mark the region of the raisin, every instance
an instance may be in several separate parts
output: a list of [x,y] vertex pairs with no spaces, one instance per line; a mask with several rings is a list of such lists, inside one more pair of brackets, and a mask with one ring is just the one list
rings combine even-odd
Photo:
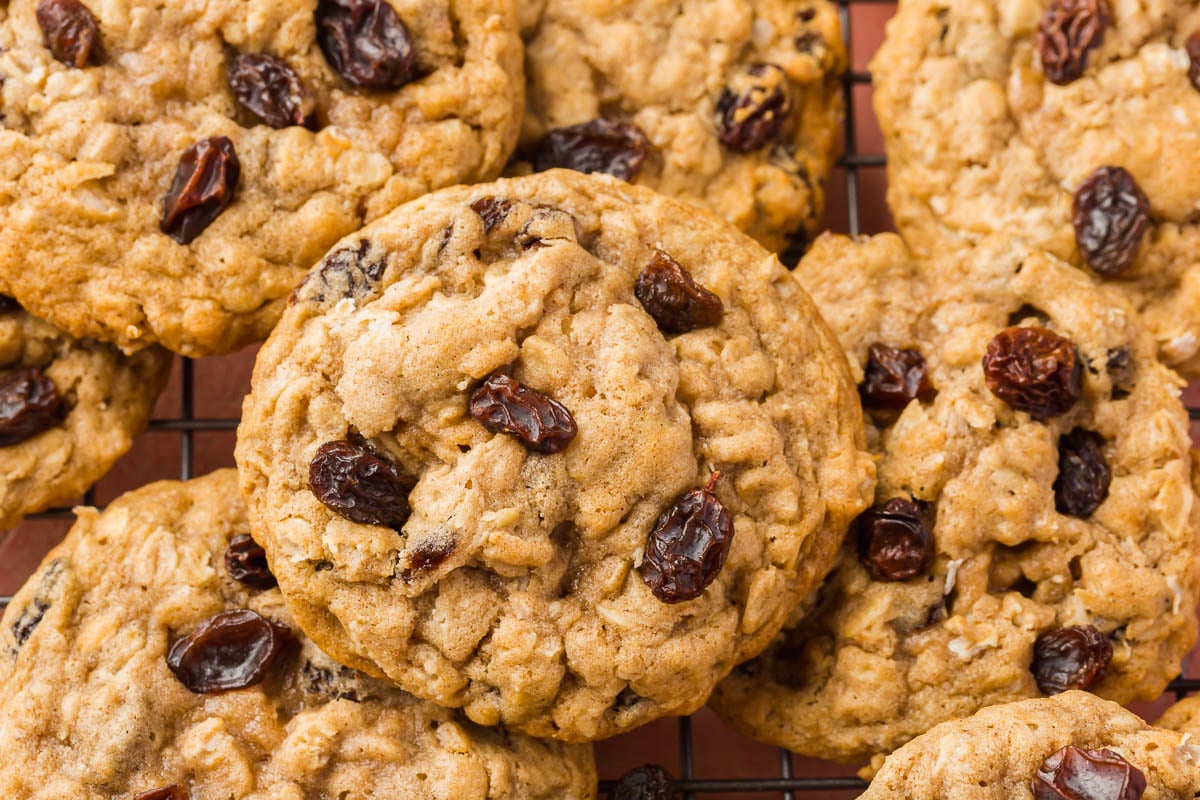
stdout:
[[548,454],[558,453],[565,449],[577,434],[577,425],[570,411],[558,402],[537,391],[522,385],[503,370],[491,374],[473,393],[469,402],[469,414],[492,433],[507,433],[520,440],[525,447],[536,452]]
[[587,122],[571,126],[550,130],[537,146],[533,159],[535,170],[539,172],[555,168],[564,168],[585,173],[603,173],[628,181],[636,177],[650,149],[650,140],[639,127],[631,123],[598,118]]
[[52,380],[36,368],[22,368],[0,379],[0,446],[7,446],[19,443],[58,424],[63,417],[63,406],[56,387]]
[[413,481],[401,475],[396,465],[384,454],[364,441],[345,439],[325,443],[319,447],[310,464],[309,487],[318,500],[332,510],[351,521],[400,529],[411,514],[407,496],[414,486]]
[[1077,247],[1085,263],[1095,271],[1106,277],[1117,275],[1133,265],[1149,222],[1149,201],[1128,171],[1120,167],[1101,167],[1092,173],[1079,187],[1074,198],[1072,219]]
[[171,186],[165,197],[161,230],[180,244],[188,244],[207,228],[231,202],[240,176],[240,164],[232,142],[226,137],[218,136],[202,140],[189,147],[182,155]]
[[1048,80],[1056,84],[1065,85],[1079,78],[1085,70],[1089,53],[1100,44],[1106,29],[1111,21],[1111,15],[1105,0],[1054,0],[1042,18],[1037,34],[1037,43],[1044,72]]
[[[375,290],[386,268],[386,258],[382,256],[370,258],[370,242],[366,239],[361,239],[356,246],[348,246],[337,249],[322,260],[320,267],[306,277],[294,293],[322,303],[329,299],[339,299],[346,298],[363,299]],[[316,282],[309,286],[314,277]]]
[[638,276],[634,290],[635,296],[663,332],[677,334],[719,324],[723,316],[723,306],[720,297],[695,282],[690,273],[669,255],[661,250],[656,250],[650,262]]
[[920,504],[901,498],[894,498],[865,511],[857,521],[859,559],[875,581],[905,581],[925,574],[934,560],[934,541],[925,512]]
[[864,408],[901,410],[916,398],[927,402],[935,394],[928,379],[925,358],[918,352],[911,349],[899,349],[880,343],[870,345],[863,381],[858,389]]
[[413,77],[414,48],[409,31],[392,6],[385,0],[319,0],[315,13],[318,43],[327,61],[336,72],[354,86],[379,90],[396,90],[408,83]]
[[299,669],[296,677],[298,688],[305,694],[315,696],[326,702],[342,699],[357,703],[364,699],[363,682],[361,674],[349,668],[338,665],[335,673],[333,669],[313,664],[311,660],[305,659]]
[[143,792],[135,796],[132,800],[189,800],[190,795],[185,788],[178,784],[174,784],[169,786]]
[[83,68],[98,57],[99,32],[98,22],[90,10],[77,0],[39,0],[36,11],[37,21],[44,35],[44,43],[57,60],[71,67]]
[[731,546],[734,532],[731,516],[713,492],[721,472],[713,472],[703,488],[689,491],[676,500],[673,505],[659,516],[647,540],[640,572],[642,579],[658,599],[666,603],[678,603],[699,597],[721,570]]
[[514,205],[512,201],[506,199],[487,196],[474,201],[470,206],[479,216],[482,220],[485,234],[489,233],[506,218]]
[[12,628],[15,644],[19,647],[25,643],[37,628],[50,606],[48,602],[39,597],[35,597],[31,604],[24,609],[19,617],[13,624]]
[[989,342],[983,361],[985,379],[988,389],[1016,410],[1028,412],[1035,420],[1042,421],[1064,414],[1076,404],[1082,391],[1082,360],[1075,346],[1070,340],[1042,327],[1010,327],[1000,332]]
[[671,779],[664,769],[658,765],[648,764],[629,771],[622,775],[608,794],[608,800],[669,800],[674,793]]
[[1081,428],[1076,428],[1059,440],[1058,475],[1053,485],[1056,509],[1063,514],[1083,518],[1089,518],[1107,497],[1112,476],[1111,470],[1103,452],[1106,441],[1100,434]]
[[1189,69],[1188,73],[1190,81],[1195,88],[1200,90],[1200,31],[1190,35],[1184,44],[1184,48],[1189,58]]
[[1118,754],[1108,749],[1090,750],[1068,745],[1058,750],[1043,761],[1031,782],[1031,787],[1035,800],[1139,800],[1147,787],[1144,774]]
[[1128,348],[1121,347],[1108,350],[1106,366],[1111,385],[1111,396],[1115,401],[1129,396],[1135,386],[1134,367],[1131,354]]
[[231,90],[238,102],[271,128],[280,129],[292,126],[307,126],[311,124],[315,106],[313,99],[306,90],[298,74],[283,61],[268,54],[240,54],[234,60],[229,72],[228,81]]
[[742,154],[759,150],[778,136],[792,108],[790,84],[785,72],[777,64],[753,64],[733,87],[724,89],[716,105],[720,141],[729,148]]
[[167,653],[167,665],[182,684],[193,693],[206,694],[246,688],[261,682],[291,635],[290,629],[272,622],[249,609],[237,609],[220,613],[206,620],[187,636],[176,641]]
[[225,553],[225,562],[228,574],[234,579],[252,588],[263,590],[275,587],[278,583],[269,568],[264,550],[249,534],[237,534],[231,541]]
[[402,577],[405,581],[409,581],[423,574],[435,569],[447,560],[453,553],[456,547],[456,540],[450,536],[436,536],[422,540],[411,546],[405,551],[407,556],[407,566],[402,572]]
[[1074,689],[1086,689],[1102,679],[1113,654],[1112,646],[1104,634],[1092,625],[1060,628],[1040,635],[1035,642],[1031,670],[1041,691],[1047,695],[1051,695]]

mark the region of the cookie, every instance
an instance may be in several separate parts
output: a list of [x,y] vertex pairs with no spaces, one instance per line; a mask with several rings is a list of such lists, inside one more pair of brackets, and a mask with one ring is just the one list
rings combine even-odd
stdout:
[[728,670],[769,643],[794,604],[829,570],[848,522],[868,503],[874,473],[862,441],[861,414],[843,355],[802,289],[776,258],[717,218],[616,179],[561,170],[492,184],[444,190],[407,205],[341,242],[310,275],[259,356],[235,451],[255,537],[263,543],[296,620],[320,646],[342,661],[486,723],[569,741],[603,738],[662,716],[694,711]]
[[1055,697],[1027,700],[985,709],[967,719],[945,722],[891,754],[860,800],[903,798],[914,800],[982,800],[1039,797],[1154,798],[1158,800],[1189,800],[1200,795],[1200,745],[1179,734],[1152,727],[1122,707],[1084,692],[1069,692]]
[[1180,701],[1168,709],[1157,722],[1158,726],[1191,734],[1195,739],[1200,740],[1200,696],[1191,696]]
[[108,471],[115,461],[130,449],[133,438],[145,428],[156,400],[168,380],[172,356],[156,346],[127,357],[110,344],[78,339],[22,310],[12,299],[0,296],[0,531],[15,526],[24,516],[76,498]]
[[1082,688],[1119,702],[1158,697],[1195,641],[1200,510],[1191,486],[1187,413],[1179,401],[1181,380],[1155,358],[1155,344],[1131,306],[1118,293],[1049,255],[1001,235],[932,260],[914,258],[899,238],[891,234],[860,240],[820,237],[796,270],[849,354],[867,414],[867,443],[879,460],[875,505],[855,522],[835,571],[813,597],[808,612],[758,659],[738,668],[713,696],[717,711],[750,735],[801,753],[856,763],[896,748],[943,721],[968,716],[983,706]]
[[1193,3],[1171,0],[1124,4],[1101,0],[1049,0],[997,3],[986,0],[906,0],[888,26],[886,40],[872,61],[875,107],[884,134],[888,160],[888,201],[901,234],[919,251],[937,254],[947,240],[977,241],[992,232],[1022,235],[1030,244],[1087,269],[1093,276],[1122,291],[1145,318],[1164,360],[1193,378],[1200,375],[1200,239],[1195,210],[1200,200],[1200,157],[1194,141],[1200,122],[1200,59],[1200,39],[1188,36],[1200,27]]
[[516,171],[562,167],[612,174],[715,211],[774,251],[794,240],[808,241],[817,229],[823,210],[825,185],[838,145],[843,110],[840,80],[847,61],[836,4],[827,0],[652,0],[581,2],[574,0],[518,0],[526,46],[527,108],[521,136],[522,163]]
[[29,798],[332,798],[389,796],[412,798],[594,798],[596,777],[590,747],[537,741],[521,735],[481,728],[446,710],[334,663],[295,629],[259,550],[250,539],[233,469],[191,481],[154,483],[123,496],[102,512],[85,508],[64,542],[52,551],[5,612],[0,631],[0,785],[10,796]]
[[0,286],[34,313],[76,335],[107,339],[130,351],[155,342],[192,357],[226,352],[266,337],[299,277],[338,239],[400,203],[442,186],[496,177],[516,143],[523,100],[520,41],[511,2],[489,0],[166,0],[129,0],[117,4],[85,0],[11,0],[0,34]]

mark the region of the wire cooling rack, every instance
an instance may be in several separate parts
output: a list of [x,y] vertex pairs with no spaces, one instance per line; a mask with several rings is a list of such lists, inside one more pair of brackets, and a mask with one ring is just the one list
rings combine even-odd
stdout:
[[[867,784],[847,774],[831,777],[822,773],[850,771],[795,757],[783,748],[776,751],[776,769],[766,769],[764,759],[756,759],[752,775],[746,776],[746,765],[732,763],[728,756],[717,763],[697,752],[725,754],[731,730],[714,727],[710,717],[695,722],[691,717],[678,719],[675,730],[658,725],[652,733],[656,740],[673,737],[676,741],[664,743],[676,763],[664,759],[662,764],[674,777],[677,794],[685,800],[703,798],[783,798],[854,798]],[[874,123],[869,110],[870,74],[863,69],[870,52],[880,35],[882,21],[894,6],[894,0],[838,0],[843,34],[852,61],[842,86],[846,110],[843,154],[829,186],[828,227],[853,235],[877,232],[887,226],[887,219],[868,218],[860,201],[863,191],[883,191],[882,170],[886,162],[873,131],[863,134]],[[226,433],[230,441],[239,421],[235,418],[197,415],[196,361],[181,358],[178,414],[154,419],[149,426],[151,434],[178,434],[179,454],[178,477],[190,479],[197,469],[197,436]],[[1200,678],[1186,674],[1172,683],[1167,691],[1179,698],[1200,690]],[[601,744],[599,755],[602,793],[608,793],[617,774],[605,766],[605,746]],[[35,521],[72,519],[70,507],[58,507],[29,517]],[[860,26],[870,27],[869,36],[857,36],[853,25],[861,15]],[[83,503],[97,506],[95,489],[83,496]],[[1200,406],[1188,409],[1192,421],[1200,421]],[[0,593],[0,611],[12,597]],[[868,214],[880,204],[871,203]],[[656,747],[654,757],[662,752],[662,747]]]

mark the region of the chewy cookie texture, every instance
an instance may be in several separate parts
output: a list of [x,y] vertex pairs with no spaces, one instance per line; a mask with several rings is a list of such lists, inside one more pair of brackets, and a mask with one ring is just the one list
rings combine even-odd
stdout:
[[53,551],[8,608],[0,626],[0,785],[7,797],[168,800],[230,798],[305,798],[335,800],[351,797],[589,800],[595,796],[595,774],[590,747],[538,741],[521,735],[482,728],[451,712],[333,663],[294,627],[259,550],[250,539],[233,469],[184,483],[160,482],[129,493],[101,512],[84,508],[66,540]]
[[481,186],[444,190],[407,205],[340,243],[310,275],[260,354],[239,433],[237,458],[253,525],[298,622],[332,656],[489,724],[570,740],[600,739],[665,715],[694,711],[733,665],[759,651],[830,566],[847,525],[870,497],[874,468],[863,449],[861,415],[844,357],[796,280],[760,246],[717,218],[613,178],[560,170]]
[[441,186],[497,176],[516,142],[523,99],[521,47],[511,2],[488,0],[389,1],[381,0],[184,0],[81,3],[77,0],[12,0],[0,16],[0,285],[32,312],[76,335],[105,338],[130,351],[156,342],[191,356],[231,351],[267,335],[297,280],[339,238],[398,204]]

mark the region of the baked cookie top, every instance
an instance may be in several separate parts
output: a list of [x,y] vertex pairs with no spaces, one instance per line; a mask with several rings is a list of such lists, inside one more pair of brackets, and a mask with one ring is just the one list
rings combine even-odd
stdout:
[[1190,696],[1170,707],[1156,723],[1156,725],[1185,733],[1190,733],[1200,744],[1200,696]]
[[596,795],[591,748],[548,742],[472,724],[463,717],[333,663],[294,627],[259,550],[250,539],[233,469],[191,481],[155,483],[123,496],[102,512],[81,508],[77,523],[11,603],[0,624],[0,742],[6,755],[0,763],[0,786],[9,796],[28,798],[310,798],[322,800],[351,797],[589,799]]
[[263,544],[297,621],[328,653],[362,670],[388,676],[415,694],[464,710],[475,721],[570,740],[602,738],[658,717],[694,711],[730,668],[767,645],[794,605],[830,568],[847,525],[869,500],[874,471],[862,441],[861,414],[843,355],[804,291],[775,257],[719,219],[617,179],[561,170],[485,185],[444,190],[409,204],[341,242],[310,275],[258,358],[238,437],[237,457],[255,536]]
[[890,755],[860,800],[992,800],[1072,797],[1171,800],[1190,800],[1200,794],[1200,744],[1180,734],[1152,727],[1122,707],[1084,692],[1072,692],[1049,698],[1031,699],[988,708],[966,719],[944,722]]
[[156,342],[191,356],[229,351],[266,336],[298,279],[339,238],[399,204],[440,186],[495,178],[516,142],[523,99],[520,40],[510,0],[125,0],[11,0],[0,33],[0,283],[30,310],[76,335],[110,339],[129,351]]
[[868,446],[879,458],[875,504],[852,528],[838,566],[813,599],[807,615],[758,659],[736,670],[714,695],[717,710],[751,735],[802,753],[854,762],[892,750],[939,723],[996,703],[1083,688],[1119,702],[1158,697],[1195,640],[1200,512],[1190,482],[1188,418],[1179,399],[1181,380],[1156,359],[1154,343],[1130,305],[1117,293],[1045,253],[999,235],[932,260],[914,259],[896,235],[869,238],[820,237],[796,269],[849,354],[867,413]]
[[1118,3],[1107,0],[1045,0],[998,3],[985,0],[906,0],[889,24],[886,40],[874,58],[875,106],[885,137],[888,159],[888,200],[900,231],[918,251],[937,252],[946,238],[976,241],[992,232],[1015,234],[1120,289],[1143,314],[1165,361],[1193,377],[1200,377],[1200,231],[1196,221],[1200,201],[1200,47],[1200,20],[1195,3],[1177,0]]
[[836,4],[824,0],[652,0],[581,2],[570,0],[518,0],[526,42],[527,108],[521,139],[522,169],[561,167],[612,174],[715,211],[774,251],[783,248],[792,237],[805,241],[816,231],[824,206],[824,187],[838,144],[843,108],[839,77],[847,64]]

